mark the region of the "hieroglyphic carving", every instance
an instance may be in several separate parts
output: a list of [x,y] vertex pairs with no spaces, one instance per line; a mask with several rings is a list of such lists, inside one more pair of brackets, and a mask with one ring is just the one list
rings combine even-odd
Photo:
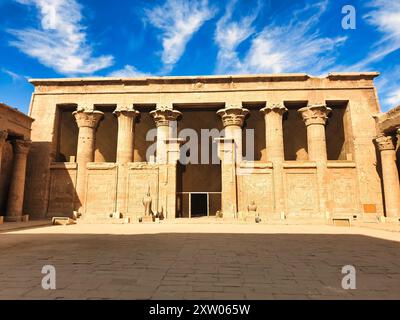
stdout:
[[73,212],[74,208],[75,191],[76,177],[76,169],[57,168],[51,170],[50,185],[50,190],[48,212],[48,216],[53,216],[57,215],[64,216],[71,216]]
[[306,217],[312,215],[318,211],[318,193],[316,181],[316,174],[313,172],[306,173],[298,172],[287,172],[286,175],[286,187],[287,205],[288,215],[294,217],[292,216]]
[[94,167],[88,166],[86,182],[86,205],[85,210],[86,214],[97,215],[103,217],[108,214],[111,214],[115,211],[116,197],[117,171],[115,167],[94,169]]
[[337,169],[329,169],[329,182],[330,198],[332,201],[332,206],[333,213],[356,213],[358,210],[358,201],[355,171],[355,169],[351,168],[344,168],[340,169],[336,168]]
[[273,213],[273,202],[272,177],[272,173],[258,173],[254,174],[245,175],[241,176],[241,190],[243,190],[240,199],[240,211],[246,212],[248,204],[254,201],[257,207],[257,213],[264,216]]
[[153,211],[156,211],[158,207],[158,198],[159,190],[158,186],[159,174],[158,168],[151,169],[147,169],[143,168],[139,170],[132,168],[128,171],[128,175],[127,200],[128,198],[127,215],[130,216],[143,216],[143,202],[142,204],[143,197],[149,190],[152,198],[152,207]]

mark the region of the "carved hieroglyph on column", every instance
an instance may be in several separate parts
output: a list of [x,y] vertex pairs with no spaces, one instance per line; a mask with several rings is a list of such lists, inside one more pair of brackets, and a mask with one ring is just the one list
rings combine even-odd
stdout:
[[326,104],[315,104],[299,109],[299,111],[307,128],[308,157],[310,161],[315,161],[317,166],[317,173],[319,196],[320,202],[319,204],[320,214],[324,214],[326,218],[331,217],[327,207],[328,197],[328,189],[327,152],[325,131],[325,127],[328,116],[332,109],[326,106]]
[[95,141],[96,131],[100,120],[103,118],[103,113],[96,110],[87,110],[79,108],[77,111],[73,112],[79,129],[77,151],[77,181],[76,185],[77,199],[76,209],[83,214],[83,208],[85,196],[85,184],[86,166],[88,162],[94,162]]
[[264,114],[265,122],[265,130],[266,144],[267,160],[273,162],[274,188],[274,211],[276,216],[285,217],[285,210],[284,199],[285,199],[283,183],[283,173],[284,151],[283,128],[283,115],[288,109],[281,103],[267,103],[266,107],[260,110]]
[[0,128],[0,173],[1,171],[2,155],[3,147],[5,143],[6,139],[8,135],[7,131],[5,130],[1,130]]
[[139,116],[139,112],[132,107],[134,106],[128,106],[118,105],[114,113],[118,118],[118,131],[117,154],[117,163],[127,163],[133,161],[134,139],[135,123],[136,118]]
[[10,187],[9,192],[7,206],[7,214],[6,221],[21,221],[23,208],[24,192],[25,182],[26,168],[27,156],[31,145],[31,141],[25,140],[13,140],[12,143],[13,144],[14,158],[13,168]]
[[396,145],[397,139],[393,136],[387,135],[389,136],[381,136],[376,138],[376,143],[381,154],[382,174],[384,191],[385,205],[386,217],[391,218],[396,218],[400,217],[400,189],[398,175],[398,171],[396,163]]
[[225,138],[230,139],[234,139],[235,145],[235,154],[236,162],[240,163],[242,159],[242,128],[245,118],[248,114],[249,110],[236,105],[231,105],[223,109],[218,110],[217,113],[221,118],[222,120],[225,132]]

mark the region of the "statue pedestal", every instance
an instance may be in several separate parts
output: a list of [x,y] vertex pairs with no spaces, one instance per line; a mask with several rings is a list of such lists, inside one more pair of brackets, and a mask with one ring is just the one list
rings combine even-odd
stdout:
[[256,216],[256,212],[250,212],[246,214],[245,220],[246,222],[250,222],[255,223],[256,221],[255,222]]
[[142,217],[142,222],[153,222],[153,220],[152,216],[146,216]]

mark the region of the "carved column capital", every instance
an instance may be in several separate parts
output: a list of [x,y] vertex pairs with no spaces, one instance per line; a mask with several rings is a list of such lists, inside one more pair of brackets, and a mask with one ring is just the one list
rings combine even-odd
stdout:
[[18,139],[16,140],[12,140],[13,148],[13,149],[16,155],[17,154],[27,155],[29,151],[31,145],[31,141],[29,140],[22,140]]
[[320,124],[325,125],[329,114],[332,110],[332,109],[328,107],[324,104],[315,104],[299,109],[298,111],[301,115],[307,127],[308,126],[314,124]]
[[222,118],[223,126],[225,127],[233,125],[242,127],[244,122],[245,117],[246,117],[249,112],[250,111],[240,106],[237,106],[233,105],[226,108],[218,110],[217,113]]
[[0,130],[0,144],[1,146],[3,142],[4,143],[7,138],[8,134],[9,133],[5,130]]
[[177,110],[173,110],[172,108],[166,107],[162,107],[157,109],[150,112],[150,114],[154,119],[156,123],[156,127],[167,126],[169,126],[170,122],[171,121],[175,121],[183,114]]
[[76,111],[81,112],[91,112],[95,111],[94,105],[89,103],[83,103],[82,105],[82,103],[78,105]]
[[77,124],[79,128],[82,127],[97,128],[98,125],[100,121],[103,117],[103,112],[96,110],[91,111],[87,111],[82,109],[78,109],[78,110],[73,112],[73,114],[76,120]]
[[384,135],[377,137],[375,140],[377,146],[380,151],[391,150],[395,150],[396,148],[396,144],[397,140],[396,137],[388,135],[387,136]]
[[124,105],[118,104],[116,109],[115,109],[113,113],[118,117],[122,114],[123,115],[134,118],[134,119],[140,115],[139,111],[135,110],[133,106],[131,105]]
[[259,111],[265,114],[267,114],[271,112],[275,112],[281,115],[282,115],[287,112],[288,109],[285,107],[283,103],[267,103],[266,107],[263,108]]

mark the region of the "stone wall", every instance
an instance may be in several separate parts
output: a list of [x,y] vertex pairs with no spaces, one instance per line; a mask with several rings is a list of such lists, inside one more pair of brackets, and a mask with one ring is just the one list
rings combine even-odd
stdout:
[[76,200],[75,186],[76,184],[76,171],[77,167],[76,163],[53,163],[50,168],[50,180],[49,203],[48,209],[47,216],[64,216],[71,217],[74,209],[74,203]]
[[[160,104],[182,109],[198,106],[205,109],[215,105],[262,106],[269,102],[297,105],[284,119],[285,152],[288,159],[308,163],[305,124],[296,112],[301,103],[308,104],[329,103],[333,101],[346,102],[347,107],[344,115],[334,112],[333,117],[343,117],[344,143],[342,135],[332,143],[334,147],[330,157],[354,163],[352,168],[328,168],[328,176],[352,176],[354,185],[356,204],[352,209],[347,199],[341,200],[329,195],[329,184],[325,183],[328,193],[328,202],[334,213],[357,212],[361,214],[368,212],[376,216],[383,213],[380,179],[376,166],[377,159],[373,142],[376,132],[373,115],[379,111],[373,80],[375,73],[343,74],[334,73],[325,78],[312,78],[305,74],[241,76],[140,78],[127,80],[121,79],[88,79],[32,80],[35,87],[30,113],[36,120],[33,125],[32,138],[33,142],[28,161],[25,209],[34,217],[45,217],[48,212],[53,179],[51,165],[55,160],[59,140],[57,118],[60,106],[70,104],[81,106],[100,106],[134,105],[149,111]],[[316,164],[311,162],[307,166],[284,167],[283,174],[285,204],[288,216],[307,216],[324,217],[326,213],[319,210],[320,201],[317,183],[324,183],[315,178]],[[112,169],[88,168],[89,195],[94,194],[110,193],[100,208],[89,200],[87,209],[101,215],[106,211],[117,207],[112,205],[114,191],[118,184],[117,176],[120,164],[113,164],[113,157],[106,156],[98,161],[111,161]],[[237,180],[239,192],[236,199],[238,189],[222,185],[222,190],[234,196],[230,204],[236,205],[237,198],[240,211],[246,208],[249,195],[246,187],[254,183],[268,190],[269,184],[266,171],[275,169],[260,168],[264,173],[258,172]],[[158,169],[158,207],[163,206],[165,211],[172,211],[175,199],[174,190],[176,167]],[[135,138],[135,161],[144,161],[145,151],[149,143],[144,141],[146,129],[156,127],[146,111],[138,122]],[[142,197],[134,195],[127,202],[128,214],[133,215]],[[222,170],[221,180],[229,182],[233,169],[226,165]],[[331,130],[328,123],[327,132],[331,141],[335,132],[342,129],[340,124]],[[296,127],[286,127],[287,119],[295,119]],[[100,190],[96,190],[95,184],[108,185]],[[260,207],[263,212],[269,210],[263,202]],[[263,198],[264,191],[258,191],[257,197]],[[127,169],[127,187],[130,173],[133,169]],[[260,160],[265,163],[260,146],[261,152]],[[347,189],[350,182],[344,180]],[[131,181],[133,189],[138,187]],[[139,181],[147,178],[138,176]],[[249,127],[252,118],[250,113]]]

